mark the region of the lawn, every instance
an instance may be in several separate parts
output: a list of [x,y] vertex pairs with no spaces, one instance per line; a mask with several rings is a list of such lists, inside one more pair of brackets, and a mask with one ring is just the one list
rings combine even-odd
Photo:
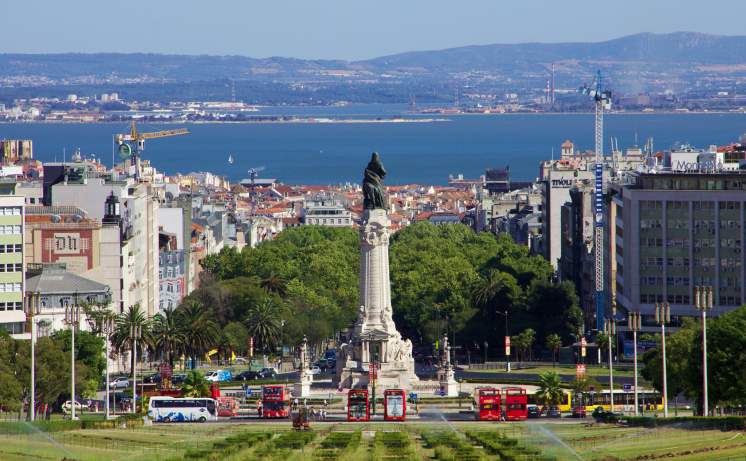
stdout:
[[[559,365],[555,367],[549,366],[538,366],[515,369],[511,371],[517,374],[540,374],[549,371],[554,371],[560,374],[574,377],[576,372],[575,366]],[[608,368],[595,365],[587,365],[586,372],[588,376],[596,377],[601,376],[608,377]],[[470,370],[470,373],[506,373],[502,367],[498,369],[478,369]],[[615,369],[613,370],[614,376],[633,377],[633,371],[626,369]]]
[[700,431],[677,428],[648,429],[571,422],[526,423],[448,423],[371,423],[365,424],[315,423],[311,432],[292,432],[287,423],[270,424],[185,424],[157,425],[131,429],[81,430],[47,433],[0,435],[0,459],[10,461],[32,460],[129,461],[161,460],[222,461],[376,461],[380,460],[399,461],[433,460],[448,461],[491,461],[495,460],[556,461],[574,460],[633,461],[669,458],[690,461],[746,457],[746,437],[740,432]]

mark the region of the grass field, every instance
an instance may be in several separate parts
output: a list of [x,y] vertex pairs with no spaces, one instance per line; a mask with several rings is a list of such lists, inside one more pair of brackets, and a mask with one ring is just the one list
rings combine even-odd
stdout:
[[[540,374],[549,371],[554,371],[561,375],[565,375],[575,377],[576,370],[575,366],[559,365],[555,367],[550,366],[538,366],[515,369],[512,371],[517,374]],[[586,374],[593,377],[604,376],[608,376],[608,368],[599,366],[588,365],[586,369]],[[502,367],[498,369],[478,369],[470,370],[471,373],[506,373]],[[614,376],[633,377],[633,370],[619,370],[614,368]]]
[[746,460],[746,436],[741,432],[701,431],[678,428],[647,429],[594,424],[549,422],[524,424],[465,423],[445,424],[423,423],[395,424],[373,423],[367,424],[317,423],[309,433],[290,432],[288,424],[178,424],[111,430],[80,430],[64,432],[0,435],[0,461],[41,460],[120,461],[177,460],[243,461],[247,460],[286,461],[398,461],[431,460],[445,461],[538,460],[574,460],[633,461],[671,459],[688,461],[711,460]]

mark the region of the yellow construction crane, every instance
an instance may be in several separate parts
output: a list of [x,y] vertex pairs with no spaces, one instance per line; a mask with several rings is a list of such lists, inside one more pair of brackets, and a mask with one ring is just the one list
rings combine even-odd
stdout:
[[147,132],[141,133],[137,131],[136,121],[131,122],[130,134],[117,134],[115,138],[118,145],[120,157],[124,160],[131,160],[131,164],[135,167],[135,178],[139,180],[140,162],[140,155],[144,148],[144,141],[147,139],[152,139],[182,135],[189,134],[189,130],[183,128],[153,132]]

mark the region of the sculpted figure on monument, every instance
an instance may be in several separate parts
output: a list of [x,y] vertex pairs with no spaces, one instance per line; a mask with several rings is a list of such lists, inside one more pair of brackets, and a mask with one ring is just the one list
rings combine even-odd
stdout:
[[378,153],[374,152],[370,161],[365,169],[363,181],[364,209],[386,209],[386,203],[383,182],[386,172],[382,164]]

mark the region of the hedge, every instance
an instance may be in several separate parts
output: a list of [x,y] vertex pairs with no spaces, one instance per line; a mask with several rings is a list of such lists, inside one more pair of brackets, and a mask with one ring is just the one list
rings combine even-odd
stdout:
[[32,422],[0,422],[0,434],[29,434],[37,432],[55,432],[85,429],[111,429],[120,427],[124,422],[129,427],[144,425],[141,415],[123,415],[111,420],[97,419],[65,420],[40,420]]
[[[699,416],[671,417],[667,418],[659,417],[638,416],[638,417],[631,416],[629,417],[618,418],[619,421],[625,423],[630,426],[651,428],[675,425],[687,426],[693,429],[718,429],[726,431],[737,430],[746,430],[746,417],[740,416],[706,417]],[[601,421],[604,422],[615,422],[613,421]]]

